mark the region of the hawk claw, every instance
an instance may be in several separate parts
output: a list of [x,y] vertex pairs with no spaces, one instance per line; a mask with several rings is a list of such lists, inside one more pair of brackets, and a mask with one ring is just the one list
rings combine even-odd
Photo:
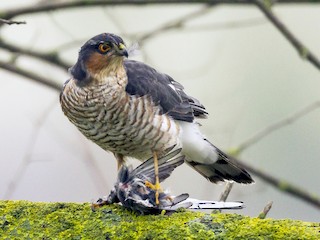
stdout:
[[108,197],[104,196],[105,197],[102,197],[93,202],[91,202],[91,210],[94,211],[99,208],[105,205],[107,205],[111,203],[108,201]]
[[156,205],[159,205],[160,204],[159,200],[159,196],[160,192],[164,192],[163,191],[161,187],[159,182],[157,182],[154,184],[150,183],[152,182],[146,181],[145,182],[145,186],[155,191],[155,201]]

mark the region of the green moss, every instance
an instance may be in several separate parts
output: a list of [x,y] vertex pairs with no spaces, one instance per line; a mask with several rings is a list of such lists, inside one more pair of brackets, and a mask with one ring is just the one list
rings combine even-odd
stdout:
[[126,210],[117,205],[112,205],[99,208],[93,213],[88,203],[81,204],[77,203],[37,203],[25,201],[0,201],[0,233],[1,239],[110,239],[114,240],[119,239],[142,239],[146,240],[151,239],[175,239],[179,240],[186,239],[320,239],[320,224],[289,220],[279,220],[251,218],[235,214],[220,214],[222,213],[209,214],[187,211],[180,211],[169,216],[165,215],[157,215],[141,216]]

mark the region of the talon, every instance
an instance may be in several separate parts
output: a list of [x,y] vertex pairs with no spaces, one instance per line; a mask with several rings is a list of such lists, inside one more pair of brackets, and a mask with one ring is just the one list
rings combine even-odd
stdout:
[[108,201],[102,198],[100,198],[96,201],[91,203],[91,210],[93,211],[97,210],[96,209],[108,204]]
[[155,185],[148,181],[145,181],[146,188],[147,187],[151,189],[154,190],[156,189]]
[[155,201],[156,205],[159,205],[160,201],[159,203],[159,196],[160,192],[162,192],[163,191],[159,183],[160,182],[156,182],[156,184],[152,184],[151,182],[147,181],[145,181],[145,183],[146,187],[147,187],[155,191]]
[[147,187],[153,190],[162,190],[160,184],[158,183],[154,184],[150,183],[152,182],[146,181],[145,182],[146,187]]

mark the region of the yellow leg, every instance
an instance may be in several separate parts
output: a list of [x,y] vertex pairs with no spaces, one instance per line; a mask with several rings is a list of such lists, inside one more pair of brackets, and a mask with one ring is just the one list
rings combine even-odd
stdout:
[[155,196],[156,200],[156,204],[159,205],[159,192],[160,188],[159,177],[158,160],[158,157],[156,152],[153,152],[154,162],[155,178],[155,182],[156,192]]
[[158,161],[158,157],[156,152],[153,152],[154,163],[155,179],[155,184],[153,184],[147,181],[145,182],[146,186],[156,191],[155,196],[156,204],[159,205],[159,192],[161,189],[159,181],[159,174]]

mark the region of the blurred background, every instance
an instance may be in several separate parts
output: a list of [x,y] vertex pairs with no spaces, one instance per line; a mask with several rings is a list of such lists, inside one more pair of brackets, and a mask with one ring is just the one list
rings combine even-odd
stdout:
[[[86,139],[68,120],[61,111],[59,101],[59,89],[68,78],[67,68],[75,63],[79,49],[84,42],[93,36],[105,32],[111,32],[122,36],[128,45],[139,43],[141,52],[133,58],[143,61],[159,70],[168,74],[183,85],[188,94],[197,98],[206,106],[210,118],[201,121],[203,133],[217,146],[225,151],[235,150],[249,139],[254,140],[237,156],[244,162],[276,178],[286,181],[319,197],[320,193],[319,173],[320,165],[320,109],[319,98],[320,86],[319,69],[309,62],[302,59],[293,47],[255,5],[235,4],[222,5],[183,4],[108,5],[84,6],[54,9],[47,11],[21,11],[12,15],[5,15],[15,9],[38,9],[49,4],[63,4],[67,1],[1,0],[0,5],[0,18],[11,18],[16,21],[26,21],[26,24],[0,24],[0,77],[1,81],[0,168],[0,199],[22,199],[34,201],[62,201],[89,202],[108,193],[116,179],[117,169],[114,157]],[[247,186],[235,185],[228,199],[245,201],[246,208],[236,212],[251,216],[257,216],[268,202],[273,201],[273,206],[268,216],[274,218],[289,218],[310,221],[320,221],[320,208],[280,191],[253,174],[256,184]],[[273,6],[273,13],[320,59],[320,4],[281,4]],[[210,183],[186,165],[182,165],[162,186],[169,188],[173,194],[187,192],[194,198],[217,200],[224,188],[224,184],[216,185]],[[260,139],[251,138],[264,129]],[[140,164],[137,160],[131,160],[134,165]]]

